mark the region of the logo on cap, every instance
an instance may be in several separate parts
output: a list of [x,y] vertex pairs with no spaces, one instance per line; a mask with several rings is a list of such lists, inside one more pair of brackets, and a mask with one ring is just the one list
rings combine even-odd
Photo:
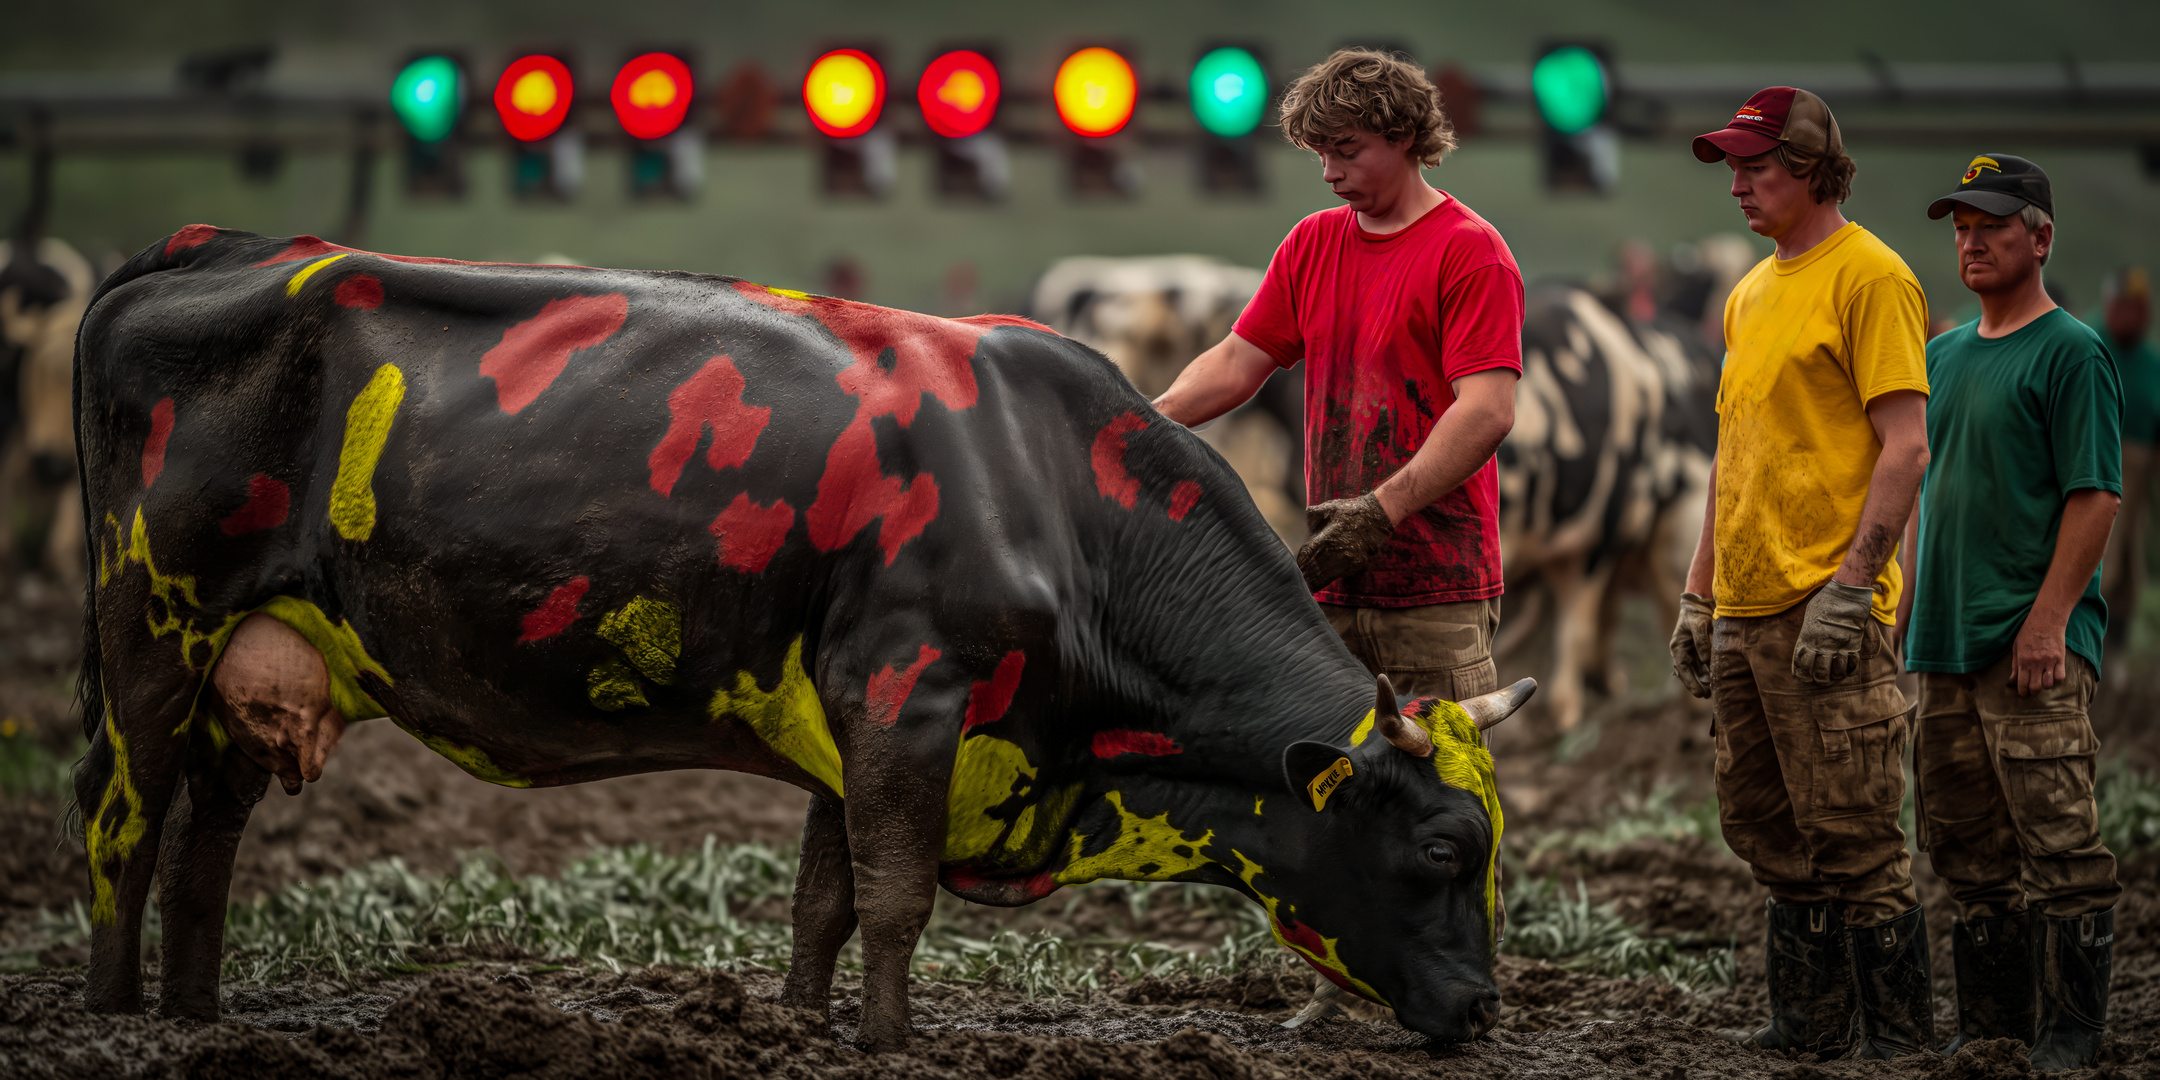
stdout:
[[1998,162],[1991,157],[1983,155],[1973,159],[1962,179],[1962,183],[1970,183],[1976,179],[1982,170],[2002,171]]
[[1744,120],[1760,122],[1766,120],[1762,110],[1749,106],[1743,106],[1734,116],[1734,122]]

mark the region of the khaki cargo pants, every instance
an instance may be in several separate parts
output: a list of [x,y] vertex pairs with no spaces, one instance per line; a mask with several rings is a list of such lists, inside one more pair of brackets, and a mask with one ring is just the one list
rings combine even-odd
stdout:
[[2087,715],[2097,679],[2088,660],[2072,654],[2067,679],[2052,688],[2022,698],[2007,683],[2014,667],[2011,656],[1973,674],[1922,673],[1915,761],[1921,844],[1967,919],[1991,918],[2037,907],[2049,916],[2072,917],[2113,907],[2120,893],[2114,858],[2099,838],[2094,788],[2099,743]]
[[1873,926],[1897,917],[1917,905],[1908,851],[1899,820],[1905,785],[1903,766],[1909,707],[1896,685],[1899,665],[1889,628],[1870,618],[1858,671],[1832,684],[1805,683],[1792,674],[1791,660],[1806,606],[1805,602],[1775,616],[1717,618],[1713,629],[1712,702],[1716,741],[1715,783],[1724,838],[1779,903],[1843,905],[1847,925]]
[[1421,697],[1434,695],[1454,702],[1498,689],[1497,671],[1490,651],[1498,629],[1501,599],[1492,599],[1401,608],[1351,607],[1324,603],[1320,604],[1332,627],[1370,671],[1387,674],[1397,694]]

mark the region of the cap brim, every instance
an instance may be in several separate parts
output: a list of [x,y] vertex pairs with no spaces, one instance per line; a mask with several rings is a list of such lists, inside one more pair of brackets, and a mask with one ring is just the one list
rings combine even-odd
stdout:
[[1780,140],[1758,132],[1729,128],[1725,128],[1696,137],[1692,144],[1695,156],[1704,163],[1719,163],[1729,154],[1736,157],[1747,158],[1758,156],[1776,147]]
[[1932,220],[1941,218],[1952,212],[1954,203],[1964,203],[1991,215],[2005,217],[2019,213],[2028,204],[2028,200],[2013,194],[1989,191],[1963,191],[1950,194],[1934,201],[1928,208],[1928,217]]

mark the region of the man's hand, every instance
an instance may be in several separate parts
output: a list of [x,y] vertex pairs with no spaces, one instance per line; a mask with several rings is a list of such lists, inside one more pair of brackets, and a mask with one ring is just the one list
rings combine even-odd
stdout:
[[1375,494],[1370,493],[1354,499],[1332,500],[1306,509],[1310,537],[1297,553],[1297,561],[1309,590],[1315,592],[1362,569],[1392,535],[1395,525]]
[[1873,590],[1831,580],[1808,602],[1803,624],[1797,637],[1792,664],[1793,675],[1804,681],[1827,683],[1843,679],[1858,669],[1861,650],[1871,613]]
[[2067,678],[2067,659],[2064,624],[2043,625],[2042,620],[2029,613],[2015,639],[2013,650],[2013,672],[2006,685],[2016,690],[2021,697],[2054,687]]
[[1705,597],[1693,592],[1686,592],[1681,597],[1680,614],[1670,642],[1674,673],[1688,692],[1699,699],[1711,696],[1710,677],[1711,642],[1714,607]]

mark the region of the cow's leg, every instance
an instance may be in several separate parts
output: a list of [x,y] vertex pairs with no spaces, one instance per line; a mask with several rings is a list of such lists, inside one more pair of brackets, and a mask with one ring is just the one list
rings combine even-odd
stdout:
[[[1582,709],[1582,663],[1584,642],[1591,636],[1595,614],[1594,597],[1586,587],[1584,572],[1578,559],[1556,560],[1545,568],[1544,578],[1553,600],[1554,651],[1548,699],[1555,720],[1562,731],[1571,731],[1580,721]],[[1593,602],[1586,611],[1584,603],[1586,598]]]
[[219,750],[206,734],[198,734],[189,749],[187,775],[187,813],[169,822],[160,872],[159,899],[163,929],[160,1013],[213,1021],[220,1017],[219,976],[228,894],[235,853],[251,811],[264,794],[271,775],[234,746]]
[[907,995],[909,966],[917,941],[932,911],[945,826],[947,791],[969,685],[957,664],[930,667],[910,690],[893,720],[881,723],[856,706],[845,756],[845,821],[864,956],[863,1017],[856,1044],[867,1052],[886,1052],[904,1048],[911,1035]]
[[829,1007],[831,983],[838,952],[857,928],[854,869],[850,857],[842,802],[813,794],[806,817],[801,843],[801,855],[792,903],[794,935],[790,966],[780,1003],[825,1015]]
[[[96,703],[102,716],[75,776],[76,797],[84,815],[85,839],[93,894],[91,959],[84,1002],[95,1013],[133,1013],[142,1011],[141,927],[145,904],[156,873],[162,828],[182,767],[186,736],[181,730],[200,678],[168,679],[151,686],[140,675],[121,700]],[[121,685],[115,664],[101,664],[107,689]]]

